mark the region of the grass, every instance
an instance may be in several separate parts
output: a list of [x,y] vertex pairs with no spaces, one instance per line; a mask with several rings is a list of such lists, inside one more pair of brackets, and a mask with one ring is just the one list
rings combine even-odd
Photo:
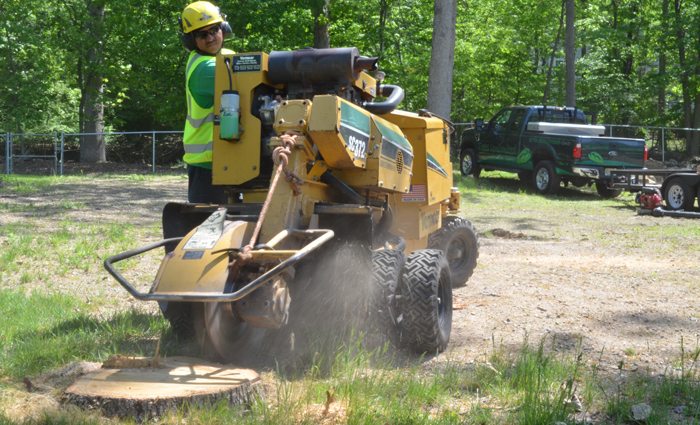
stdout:
[[[359,337],[340,345],[328,356],[317,356],[307,367],[292,374],[275,370],[267,371],[264,380],[274,387],[265,400],[260,399],[245,408],[220,403],[209,407],[187,406],[162,418],[161,423],[222,424],[313,424],[320,423],[377,424],[572,424],[595,412],[600,423],[632,423],[631,407],[644,402],[653,409],[647,424],[700,423],[699,344],[679,341],[678,356],[664,375],[612,373],[597,368],[595,359],[587,358],[580,349],[569,355],[550,350],[550,340],[522,341],[516,346],[495,345],[485,360],[467,364],[453,359],[437,363],[416,359],[408,360],[383,347],[368,351]],[[106,422],[97,415],[63,407],[20,420],[3,413],[22,388],[22,378],[39,376],[78,360],[100,361],[112,354],[151,355],[158,340],[165,355],[182,354],[183,349],[196,353],[196,348],[184,346],[174,338],[162,317],[129,310],[107,316],[100,316],[98,306],[63,292],[25,290],[70,281],[72,272],[101,275],[101,257],[134,247],[135,242],[154,238],[161,232],[156,222],[140,226],[107,222],[75,221],[72,216],[91,207],[81,201],[65,200],[43,212],[41,201],[31,205],[3,203],[0,198],[0,217],[19,215],[26,218],[51,216],[50,220],[4,222],[0,229],[0,340],[0,423],[45,424],[94,424]],[[662,225],[635,226],[635,233],[613,224],[605,218],[631,217],[635,207],[630,194],[621,200],[601,200],[591,189],[565,189],[560,196],[544,197],[525,191],[514,177],[505,173],[485,173],[481,180],[455,178],[462,193],[462,209],[487,239],[492,229],[501,227],[543,239],[579,238],[633,254],[640,243],[655,243],[670,238],[678,251],[694,249],[700,229],[681,220],[668,220]],[[3,194],[38,195],[66,182],[66,178],[3,176]],[[535,219],[542,211],[578,219],[574,234],[563,232]],[[118,178],[138,184],[158,177],[136,175]],[[581,399],[585,411],[576,413],[575,398]],[[633,358],[639,353],[630,347],[623,354]],[[27,223],[50,222],[40,229]],[[84,183],[86,178],[70,177],[71,181]],[[124,262],[123,268],[137,267],[135,263]]]

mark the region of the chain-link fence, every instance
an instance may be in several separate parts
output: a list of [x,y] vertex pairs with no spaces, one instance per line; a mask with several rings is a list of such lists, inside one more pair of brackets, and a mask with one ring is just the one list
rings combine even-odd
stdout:
[[[183,173],[184,166],[181,160],[184,153],[182,145],[182,131],[148,131],[142,132],[69,133],[59,132],[42,134],[36,133],[0,133],[0,142],[3,146],[0,168],[4,174],[51,174],[55,175],[78,174],[89,172],[172,173]],[[80,163],[81,145],[85,138],[98,138],[104,142],[106,161],[97,163]]]
[[[59,175],[92,172],[164,173],[181,173],[185,170],[183,164],[182,131],[144,131],[140,132],[73,133],[56,132],[52,133],[0,133],[0,174],[50,174]],[[687,153],[686,144],[688,139],[694,135],[700,136],[700,129],[667,127],[616,125],[603,124],[606,129],[605,135],[616,137],[632,137],[645,139],[652,159],[663,162],[683,160]],[[106,162],[88,164],[80,162],[80,146],[84,138],[99,136],[105,141]],[[452,136],[451,153],[453,161],[458,161],[460,145],[464,132],[474,128],[474,123],[454,123],[455,132]]]

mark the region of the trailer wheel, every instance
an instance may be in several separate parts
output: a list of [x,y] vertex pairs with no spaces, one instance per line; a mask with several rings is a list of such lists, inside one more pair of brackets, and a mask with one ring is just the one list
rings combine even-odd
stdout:
[[609,187],[606,182],[599,182],[595,182],[596,190],[600,197],[606,199],[612,199],[618,197],[622,193],[622,189],[618,189]]
[[674,179],[666,185],[664,192],[664,199],[667,207],[672,210],[687,210],[692,209],[694,202],[694,198],[695,194],[692,193],[690,187],[686,183],[679,179]]
[[541,194],[553,194],[557,193],[560,187],[560,176],[556,174],[552,161],[544,160],[536,164],[533,175],[533,185],[536,191]]
[[449,341],[452,322],[452,286],[448,263],[442,251],[427,249],[415,251],[409,255],[404,266],[401,283],[399,288],[401,321],[400,320],[401,343],[415,352],[432,354],[444,351]]
[[375,314],[375,323],[379,330],[393,341],[396,339],[396,319],[397,315],[396,298],[396,293],[405,259],[403,252],[398,250],[381,250],[372,252],[372,278],[373,286],[372,290],[375,291],[373,298],[374,303],[373,314]]
[[460,158],[460,170],[462,175],[465,176],[473,175],[476,178],[480,177],[481,169],[477,164],[475,151],[472,149],[466,149],[461,152]]
[[479,246],[478,235],[471,222],[460,217],[451,216],[445,218],[442,227],[430,235],[428,241],[428,248],[441,250],[445,253],[450,269],[452,280],[453,288],[465,286],[467,281],[472,274],[476,266],[479,253]]

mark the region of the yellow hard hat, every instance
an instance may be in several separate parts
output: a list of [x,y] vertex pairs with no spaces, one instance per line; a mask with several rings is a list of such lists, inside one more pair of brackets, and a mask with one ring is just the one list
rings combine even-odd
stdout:
[[181,15],[181,28],[183,33],[187,34],[198,29],[214,24],[224,22],[224,18],[222,16],[218,7],[207,1],[197,1],[186,6]]

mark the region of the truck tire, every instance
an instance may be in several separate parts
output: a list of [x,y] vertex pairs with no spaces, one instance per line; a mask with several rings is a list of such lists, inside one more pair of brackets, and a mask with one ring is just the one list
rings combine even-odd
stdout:
[[472,274],[476,266],[479,253],[479,246],[478,235],[471,222],[460,217],[451,216],[444,219],[442,227],[430,235],[428,241],[428,248],[441,250],[445,253],[451,272],[453,288],[465,286],[467,281]]
[[691,190],[688,184],[678,178],[675,178],[665,186],[663,197],[667,207],[672,210],[688,210],[693,208],[695,194]]
[[452,322],[452,287],[449,266],[443,252],[438,250],[427,249],[415,251],[408,256],[403,269],[401,283],[399,287],[399,311],[401,315],[400,328],[401,344],[414,352],[432,354],[444,351],[449,341]]
[[622,193],[622,189],[618,189],[609,187],[606,182],[599,182],[595,182],[596,190],[600,197],[606,199],[612,199],[618,197]]
[[472,149],[464,149],[460,156],[460,171],[463,176],[467,176],[472,175],[476,178],[480,177],[481,169],[477,163],[475,151]]
[[397,320],[396,292],[398,287],[405,259],[403,252],[398,250],[381,250],[372,252],[372,275],[373,289],[375,293],[373,297],[374,304],[373,313],[375,315],[374,322],[378,330],[393,342],[396,342],[398,336],[396,324]]
[[560,187],[561,178],[555,171],[553,162],[548,160],[538,161],[535,167],[533,174],[533,186],[538,193],[543,194],[556,194]]

